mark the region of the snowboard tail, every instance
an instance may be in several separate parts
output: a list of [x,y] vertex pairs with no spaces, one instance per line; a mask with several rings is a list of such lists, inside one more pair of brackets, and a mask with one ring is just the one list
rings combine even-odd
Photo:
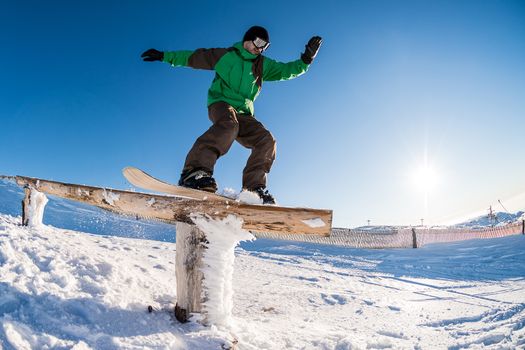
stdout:
[[137,187],[148,190],[173,195],[179,197],[196,199],[201,200],[217,200],[222,201],[227,200],[231,201],[233,199],[210,192],[179,186],[165,182],[154,177],[140,169],[133,167],[125,167],[122,172],[125,178],[132,184]]

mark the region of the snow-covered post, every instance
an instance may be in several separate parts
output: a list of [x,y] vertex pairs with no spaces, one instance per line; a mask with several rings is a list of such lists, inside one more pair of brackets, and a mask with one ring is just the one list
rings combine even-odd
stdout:
[[42,193],[31,187],[25,187],[25,196],[22,202],[22,225],[25,226],[33,226],[31,227],[42,225],[43,221],[44,209],[48,201],[47,197]]
[[221,220],[202,215],[192,215],[193,225],[182,223],[177,223],[176,250],[176,269],[177,291],[176,318],[182,322],[186,321],[193,312],[203,314],[202,320],[204,324],[228,328],[230,324],[233,305],[233,290],[232,286],[234,259],[234,250],[240,241],[255,239],[253,235],[242,229],[243,221],[232,214]]

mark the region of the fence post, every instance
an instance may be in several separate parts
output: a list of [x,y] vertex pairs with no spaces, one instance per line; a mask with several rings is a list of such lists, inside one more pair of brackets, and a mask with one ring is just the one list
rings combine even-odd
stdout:
[[417,242],[416,229],[414,228],[412,228],[412,232],[413,244],[413,248],[418,248],[417,246]]
[[29,224],[29,214],[31,198],[31,188],[27,187],[24,188],[25,195],[24,199],[22,201],[22,226],[28,226]]

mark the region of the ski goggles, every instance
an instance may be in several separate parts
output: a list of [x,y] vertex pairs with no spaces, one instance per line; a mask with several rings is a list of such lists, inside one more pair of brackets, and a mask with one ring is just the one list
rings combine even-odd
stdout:
[[262,51],[263,51],[267,50],[270,45],[270,43],[258,37],[256,37],[252,42],[256,48],[257,48]]

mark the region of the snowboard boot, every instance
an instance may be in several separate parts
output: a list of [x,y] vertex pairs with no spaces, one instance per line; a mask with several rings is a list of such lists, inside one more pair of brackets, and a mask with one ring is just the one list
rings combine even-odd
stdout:
[[268,192],[265,187],[258,187],[254,189],[249,190],[255,193],[262,199],[264,205],[265,204],[276,204],[274,197]]
[[201,169],[193,169],[188,171],[183,172],[179,181],[179,186],[195,189],[201,190],[214,193],[217,191],[217,184],[211,173]]

